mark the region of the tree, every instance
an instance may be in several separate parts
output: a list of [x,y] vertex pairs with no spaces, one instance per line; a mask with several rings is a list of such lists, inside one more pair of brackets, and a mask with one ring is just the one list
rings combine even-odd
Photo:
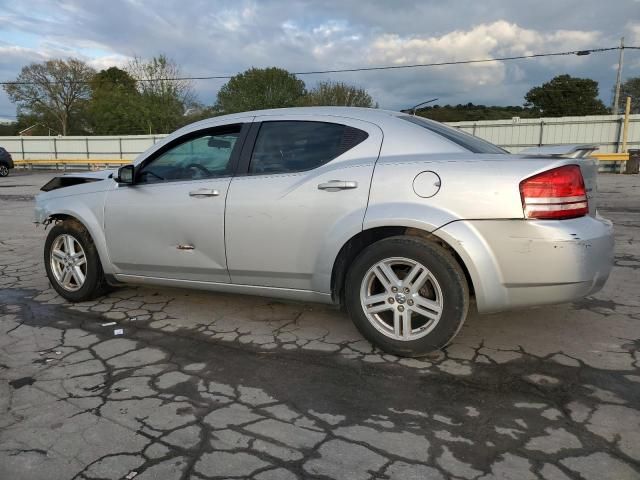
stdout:
[[48,117],[54,119],[57,128],[63,136],[69,134],[71,129],[80,130],[83,122],[82,117],[91,92],[89,82],[95,73],[93,69],[80,60],[71,58],[65,61],[60,59],[52,60],[41,63],[33,63],[27,66],[23,67],[15,82],[3,86],[11,101],[17,104],[19,113],[41,118]]
[[304,82],[288,71],[278,68],[272,67],[264,69],[252,68],[231,78],[218,92],[216,108],[226,114],[251,110],[288,107],[299,105],[306,92]]
[[220,115],[220,111],[219,113],[214,106],[205,106],[198,103],[194,103],[184,114],[180,126],[188,125],[195,122],[214,117]]
[[598,83],[591,79],[578,78],[565,74],[557,76],[543,85],[532,88],[525,96],[525,107],[530,107],[541,115],[546,116],[595,115],[609,113],[603,102],[598,97]]
[[18,134],[18,126],[17,122],[13,122],[11,123],[0,123],[0,136],[14,136]]
[[310,90],[304,98],[303,103],[310,106],[348,106],[374,108],[375,104],[372,98],[365,89],[360,88],[341,82],[330,82],[320,82],[314,89]]
[[140,107],[141,120],[140,127],[149,132],[166,133],[173,131],[181,124],[183,115],[194,103],[195,96],[193,90],[192,82],[188,80],[175,80],[181,76],[180,68],[175,62],[164,55],[160,55],[149,60],[144,60],[137,57],[132,60],[127,67],[127,72],[137,81],[137,89],[140,94]]
[[534,117],[536,112],[521,106],[494,106],[476,105],[472,103],[467,104],[449,105],[431,105],[417,109],[416,115],[421,116],[442,122],[474,121],[491,120],[510,119],[514,117],[529,118]]
[[[19,112],[17,118],[17,133],[28,129],[29,135],[56,136],[61,134],[58,128],[56,119],[49,115],[37,115],[30,113]],[[85,133],[83,129],[82,131],[76,133]]]
[[624,106],[626,101],[626,97],[629,96],[631,97],[631,113],[640,113],[640,77],[633,77],[628,79],[621,84],[620,97],[620,106],[624,111]]
[[140,111],[141,103],[135,80],[127,72],[116,67],[111,67],[96,74],[90,83],[92,95],[88,110],[92,133],[99,135],[110,135],[140,133],[142,128],[143,120]]

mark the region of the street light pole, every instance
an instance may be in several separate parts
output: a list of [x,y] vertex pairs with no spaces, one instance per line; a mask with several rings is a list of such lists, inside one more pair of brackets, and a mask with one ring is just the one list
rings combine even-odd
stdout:
[[618,114],[619,103],[621,83],[621,78],[623,65],[624,49],[624,36],[621,39],[619,50],[619,60],[618,65],[614,99],[612,107],[612,114]]
[[418,104],[417,104],[409,109],[410,110],[412,111],[412,115],[415,116],[416,108],[438,100],[438,98],[434,98]]

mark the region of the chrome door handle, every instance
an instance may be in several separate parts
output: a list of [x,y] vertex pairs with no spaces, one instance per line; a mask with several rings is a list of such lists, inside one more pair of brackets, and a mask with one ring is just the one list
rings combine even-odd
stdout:
[[189,192],[189,196],[194,197],[208,197],[219,196],[220,194],[219,190],[202,188],[192,191]]
[[318,184],[318,189],[323,190],[331,191],[335,191],[349,189],[353,189],[357,188],[358,184],[356,181],[350,181],[332,180],[325,183]]

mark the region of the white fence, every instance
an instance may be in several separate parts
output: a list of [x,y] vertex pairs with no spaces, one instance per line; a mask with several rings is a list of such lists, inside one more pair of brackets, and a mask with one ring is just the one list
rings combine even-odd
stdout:
[[[603,115],[595,116],[522,119],[516,118],[509,120],[466,122],[454,122],[448,124],[485,139],[510,151],[516,153],[525,148],[538,146],[582,143],[599,144],[601,153],[618,153],[622,151],[624,117],[620,115]],[[629,124],[627,148],[640,148],[640,114],[629,115]]]
[[111,160],[117,159],[132,160],[139,154],[144,151],[166,135],[101,136],[44,136],[0,137],[0,145],[9,151],[15,160],[71,160],[78,159]]
[[[607,153],[621,152],[623,131],[623,117],[616,115],[569,117],[530,119],[517,119],[493,121],[455,122],[449,124],[501,146],[514,153],[528,147],[578,143],[594,143],[600,145],[600,152]],[[16,160],[64,160],[83,159],[106,160],[122,159],[131,160],[151,146],[165,135],[135,135],[133,136],[46,136],[0,137],[0,145],[7,149]],[[640,148],[640,114],[630,116],[627,148]]]

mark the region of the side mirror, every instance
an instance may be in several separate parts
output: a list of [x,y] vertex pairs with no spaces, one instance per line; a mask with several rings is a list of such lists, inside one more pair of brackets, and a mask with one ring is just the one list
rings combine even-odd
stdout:
[[120,184],[132,185],[134,182],[134,165],[126,165],[119,168],[115,180],[117,182]]

